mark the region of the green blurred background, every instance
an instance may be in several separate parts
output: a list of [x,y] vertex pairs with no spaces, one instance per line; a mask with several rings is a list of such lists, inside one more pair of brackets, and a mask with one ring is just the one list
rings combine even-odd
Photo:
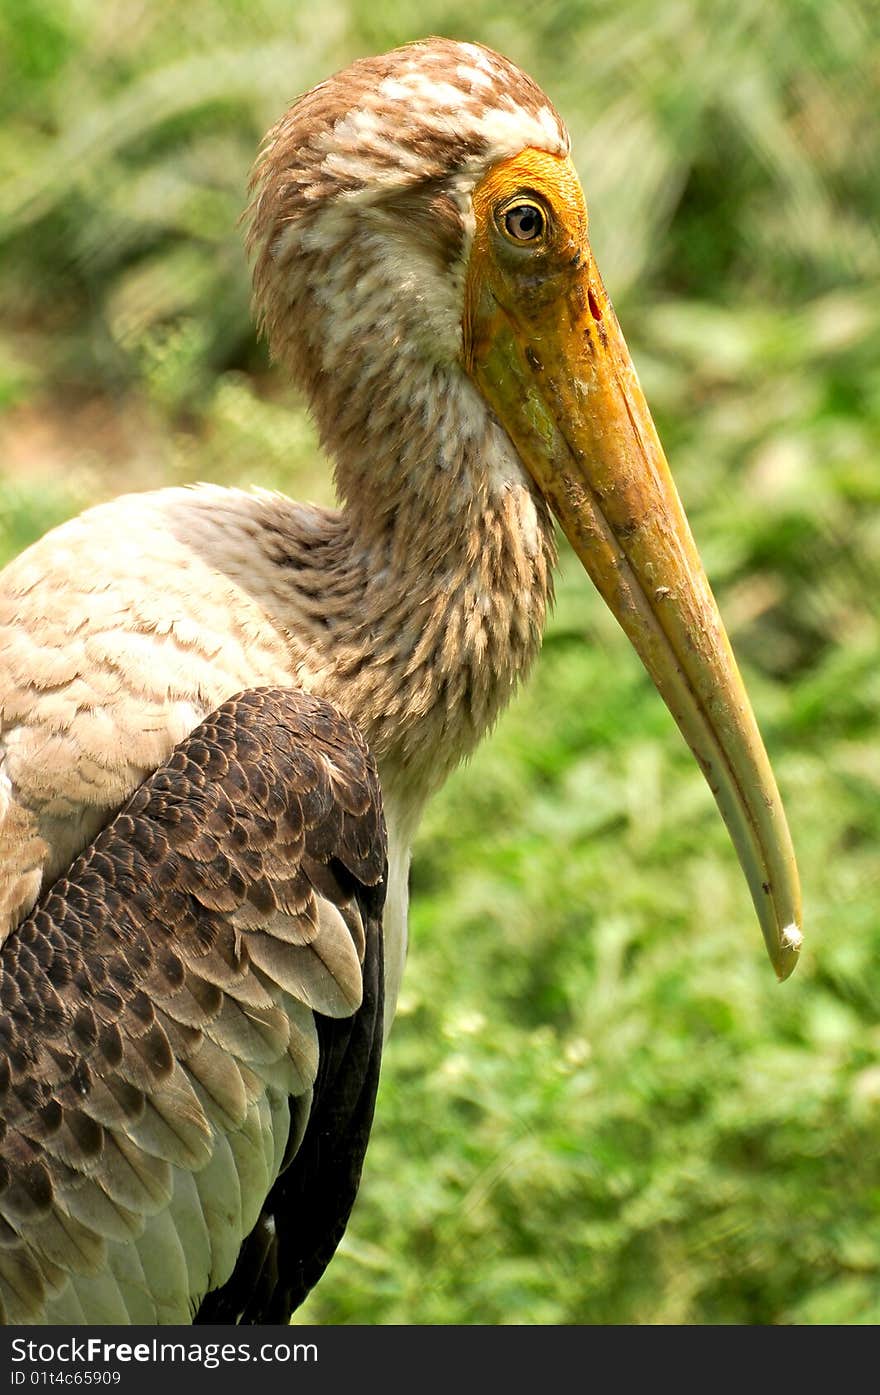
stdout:
[[774,983],[740,871],[704,784],[634,656],[567,553],[539,670],[492,737],[431,806],[416,851],[411,955],[359,1203],[339,1255],[299,1317],[307,1321],[387,1323],[843,1323],[880,1321],[880,741],[880,478],[879,7],[868,0],[554,0],[518,6],[507,0],[174,0],[5,0],[0,16],[2,282],[0,286],[0,561],[85,504],[125,490],[200,479],[260,483],[326,501],[331,487],[304,410],[253,337],[239,227],[247,173],[261,134],[295,95],[350,59],[432,32],[480,40],[507,52],[542,83],[568,121],[591,212],[594,243],[740,658],[787,804],[803,870],[807,940],[800,970],[783,988]]

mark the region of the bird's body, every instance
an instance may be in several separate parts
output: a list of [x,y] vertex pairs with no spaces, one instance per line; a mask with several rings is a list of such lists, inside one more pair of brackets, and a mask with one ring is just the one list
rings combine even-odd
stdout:
[[[340,509],[316,509],[273,494],[200,487],[118,498],[53,531],[0,574],[0,955],[0,1039],[11,1060],[0,1201],[0,1297],[12,1321],[282,1320],[327,1264],[353,1198],[372,1111],[383,1013],[387,1032],[404,967],[409,851],[426,800],[489,729],[538,653],[556,555],[551,507],[639,651],[704,767],[746,866],[774,964],[789,972],[799,937],[797,897],[776,790],[646,409],[586,243],[586,218],[562,123],[540,90],[511,63],[477,46],[436,39],[357,64],[302,97],[271,134],[256,169],[251,234],[259,314],[274,351],[304,388],[336,471]],[[322,836],[311,846],[276,791],[297,786],[310,761],[323,770]],[[130,811],[111,821],[146,779],[137,799],[158,812],[164,856],[129,866],[138,844]],[[101,1000],[88,955],[104,963],[133,954],[122,979],[135,1008]],[[263,1022],[271,1050],[230,1029],[225,995]],[[53,984],[51,946],[72,934],[81,974]],[[81,1033],[87,1072],[58,1043],[89,1010],[97,1021]],[[144,1023],[164,1038],[144,1067],[132,1056]],[[223,787],[237,742],[256,773]],[[173,1298],[159,1300],[154,1276],[173,1255]],[[211,1094],[227,1054],[235,1099]],[[272,695],[242,700],[212,717],[233,695],[271,688]],[[141,1179],[126,1193],[117,1153]],[[198,766],[215,785],[178,784]]]

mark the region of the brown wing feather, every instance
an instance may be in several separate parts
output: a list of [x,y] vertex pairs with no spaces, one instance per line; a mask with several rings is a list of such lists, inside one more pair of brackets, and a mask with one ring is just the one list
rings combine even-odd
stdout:
[[[226,702],[187,737],[0,948],[0,1293],[7,1321],[34,1322],[81,1310],[90,1322],[109,1312],[131,1313],[119,1247],[135,1242],[144,1274],[168,1240],[168,1216],[177,1232],[194,1225],[192,1195],[201,1197],[198,1225],[183,1249],[190,1310],[230,1274],[236,1249],[218,1228],[233,1219],[243,1241],[260,1212],[288,1142],[288,1096],[308,1096],[320,1067],[316,1013],[335,1019],[357,1013],[361,1000],[365,929],[358,899],[367,889],[380,907],[385,873],[385,838],[376,770],[356,729],[330,705],[300,692],[258,688]],[[202,1195],[198,1179],[234,1165],[237,1174],[211,1183],[232,1198],[226,1211]],[[195,1186],[183,1211],[184,1174],[193,1174]]]

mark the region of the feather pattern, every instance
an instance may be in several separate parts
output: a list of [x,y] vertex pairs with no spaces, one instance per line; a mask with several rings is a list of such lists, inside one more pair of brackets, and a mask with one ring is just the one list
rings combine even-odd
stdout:
[[[96,1321],[188,1321],[208,1293],[229,1281],[242,1244],[262,1213],[263,1232],[271,1215],[264,1207],[290,1143],[292,1097],[310,1102],[322,1069],[319,1025],[324,1019],[357,1018],[364,999],[363,966],[367,944],[375,961],[387,864],[377,771],[356,729],[327,703],[301,692],[259,688],[225,703],[179,745],[0,949],[0,1041],[4,1057],[0,1101],[0,1296],[6,1321],[69,1321],[79,1305]],[[149,1275],[161,1251],[166,1299],[151,1313]],[[375,1076],[371,1030],[368,1054],[356,1077]],[[272,1273],[291,1263],[273,1239]],[[315,889],[302,866],[325,869]],[[247,924],[233,926],[237,910],[248,905]]]

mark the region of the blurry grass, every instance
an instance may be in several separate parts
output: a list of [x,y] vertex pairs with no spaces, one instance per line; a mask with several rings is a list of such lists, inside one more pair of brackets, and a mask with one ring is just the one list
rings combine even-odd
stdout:
[[411,959],[387,1060],[361,1198],[338,1258],[298,1317],[319,1322],[877,1322],[880,1318],[880,741],[880,326],[878,284],[877,6],[872,0],[726,5],[719,0],[553,0],[527,13],[495,0],[427,0],[416,32],[403,0],[296,7],[283,0],[132,7],[121,0],[9,0],[0,17],[0,44],[10,67],[3,84],[0,399],[6,425],[0,465],[0,561],[88,502],[124,490],[203,478],[259,483],[326,500],[331,488],[308,421],[253,342],[237,220],[257,139],[293,95],[350,58],[432,31],[480,39],[510,52],[544,84],[569,121],[592,213],[593,237],[744,668],[788,806],[804,881],[807,946],[795,979],[775,986],[744,885],[710,798],[650,684],[568,554],[564,554],[557,606],[537,674],[485,745],[431,806],[416,849]]

